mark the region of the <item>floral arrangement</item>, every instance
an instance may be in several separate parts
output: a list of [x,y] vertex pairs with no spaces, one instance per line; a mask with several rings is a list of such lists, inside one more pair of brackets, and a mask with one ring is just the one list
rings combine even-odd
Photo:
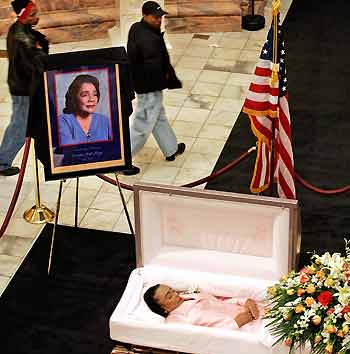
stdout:
[[200,293],[200,289],[198,285],[193,284],[189,286],[189,288],[185,290],[180,292],[182,294],[189,294]]
[[292,272],[284,277],[275,285],[267,290],[269,304],[266,309],[265,317],[267,321],[267,326],[272,334],[277,338],[275,344],[283,342],[290,347],[290,354],[301,347],[308,347],[309,354],[334,353],[341,354],[350,353],[350,243],[346,240],[346,256],[344,257],[337,253],[332,255],[327,253],[321,256],[314,254],[311,259],[311,265],[304,268],[299,272]]

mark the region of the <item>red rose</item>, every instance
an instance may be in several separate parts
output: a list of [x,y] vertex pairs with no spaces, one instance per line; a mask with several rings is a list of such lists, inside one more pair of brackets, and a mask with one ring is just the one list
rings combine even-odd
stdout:
[[327,306],[332,300],[333,296],[331,292],[329,291],[322,291],[317,298],[318,302],[320,302],[323,306]]
[[343,315],[350,312],[350,307],[349,306],[345,306],[342,310],[341,312],[342,314]]

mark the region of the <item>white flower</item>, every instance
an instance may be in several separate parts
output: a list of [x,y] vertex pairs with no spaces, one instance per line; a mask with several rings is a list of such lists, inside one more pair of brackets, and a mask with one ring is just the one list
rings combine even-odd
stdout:
[[315,275],[314,274],[311,278],[311,282],[317,285],[319,281],[319,278]]
[[321,288],[323,285],[323,283],[324,282],[320,281],[317,283],[317,287]]
[[191,284],[193,285],[189,286],[189,288],[183,292],[181,293],[185,294],[189,294],[198,293],[200,292],[200,289],[198,285]]
[[311,307],[311,308],[306,310],[305,312],[308,317],[310,318],[316,315],[316,310],[318,307],[317,303],[314,303]]
[[331,256],[329,252],[326,252],[325,254],[321,256],[321,261],[323,265],[327,267],[331,271],[331,275],[335,274],[340,273],[343,271],[344,259],[339,253],[335,253]]
[[337,286],[336,288],[338,291],[338,293],[335,293],[335,296],[338,296],[338,301],[344,306],[349,305],[350,301],[350,288],[346,283],[343,287]]
[[316,312],[317,309],[323,306],[321,305],[323,304],[321,304],[317,302],[316,302],[312,304],[311,308],[313,312]]
[[331,262],[331,256],[329,252],[327,252],[321,256],[320,259],[322,264],[326,266],[329,266]]
[[346,336],[342,342],[342,344],[343,346],[349,343],[350,343],[350,336]]

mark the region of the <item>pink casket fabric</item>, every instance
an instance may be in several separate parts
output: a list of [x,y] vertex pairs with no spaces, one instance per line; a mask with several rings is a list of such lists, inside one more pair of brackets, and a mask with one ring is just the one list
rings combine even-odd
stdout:
[[[245,299],[218,297],[205,293],[194,294],[196,293],[182,296],[185,300],[181,305],[170,313],[166,319],[166,323],[184,323],[201,326],[210,327],[223,328],[232,330],[239,329],[234,319],[236,315],[244,310]],[[254,321],[242,327],[252,326],[251,325]]]

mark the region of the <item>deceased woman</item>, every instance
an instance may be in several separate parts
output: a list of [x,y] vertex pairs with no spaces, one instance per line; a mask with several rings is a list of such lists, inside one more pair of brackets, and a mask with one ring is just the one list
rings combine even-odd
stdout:
[[144,299],[149,308],[154,312],[166,318],[166,323],[184,323],[201,326],[210,327],[216,327],[230,329],[237,329],[254,320],[259,318],[259,310],[255,301],[251,299],[245,299],[243,302],[237,299],[218,297],[205,293],[181,295],[176,291],[168,286],[163,284],[158,284],[148,289],[144,295]]

